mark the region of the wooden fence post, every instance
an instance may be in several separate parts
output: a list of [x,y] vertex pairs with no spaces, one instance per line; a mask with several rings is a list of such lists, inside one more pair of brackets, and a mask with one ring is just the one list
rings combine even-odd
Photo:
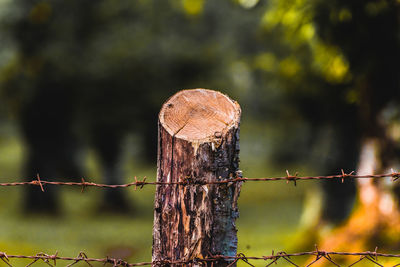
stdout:
[[220,92],[204,89],[182,90],[169,99],[162,107],[159,115],[158,160],[157,182],[183,182],[188,184],[162,185],[157,185],[155,197],[155,202],[153,236],[153,254],[152,259],[156,266],[227,266],[234,260],[220,260],[216,262],[203,262],[179,264],[166,264],[162,261],[189,261],[196,258],[203,259],[215,255],[236,256],[237,246],[237,233],[235,221],[238,216],[237,201],[240,190],[240,183],[210,184],[205,185],[200,182],[212,182],[234,178],[238,175],[239,151],[239,126],[241,111],[239,104]]

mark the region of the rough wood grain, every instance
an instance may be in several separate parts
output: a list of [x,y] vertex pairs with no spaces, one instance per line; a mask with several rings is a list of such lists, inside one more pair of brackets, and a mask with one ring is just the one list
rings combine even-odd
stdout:
[[[195,258],[205,258],[210,255],[224,255],[235,256],[237,247],[237,231],[235,225],[235,221],[238,216],[237,201],[240,190],[239,183],[214,185],[206,185],[192,184],[198,181],[214,181],[236,177],[238,172],[240,105],[223,94],[215,91],[203,89],[182,90],[170,98],[163,106],[159,115],[158,169],[157,178],[159,182],[169,182],[188,181],[191,185],[159,185],[156,190],[155,203],[153,237],[153,261],[168,260],[189,260]],[[226,266],[232,262],[221,261],[215,262],[213,266]],[[192,263],[178,266],[206,266],[205,263]]]

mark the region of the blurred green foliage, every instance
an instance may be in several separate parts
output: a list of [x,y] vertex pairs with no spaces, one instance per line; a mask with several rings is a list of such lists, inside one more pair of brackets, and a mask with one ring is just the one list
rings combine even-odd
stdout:
[[[198,0],[110,1],[28,1],[24,0],[12,1],[2,0],[2,36],[0,62],[0,77],[2,97],[15,114],[43,84],[40,79],[55,80],[59,83],[70,84],[70,90],[77,94],[80,101],[76,101],[81,110],[79,119],[86,121],[102,119],[111,125],[126,125],[132,117],[148,117],[145,113],[155,113],[166,98],[179,89],[201,87],[219,89],[240,101],[249,119],[268,124],[295,125],[301,120],[299,127],[293,126],[305,141],[307,129],[301,130],[312,120],[319,124],[349,116],[349,122],[360,118],[355,109],[368,105],[372,114],[398,95],[396,63],[398,56],[398,1],[377,0],[371,1],[348,1],[289,0],[279,1],[237,0],[215,1]],[[372,89],[366,89],[364,84],[371,84]],[[147,122],[142,122],[134,127],[141,127]],[[289,129],[283,128],[279,132],[286,133]],[[364,114],[367,121],[372,115]]]

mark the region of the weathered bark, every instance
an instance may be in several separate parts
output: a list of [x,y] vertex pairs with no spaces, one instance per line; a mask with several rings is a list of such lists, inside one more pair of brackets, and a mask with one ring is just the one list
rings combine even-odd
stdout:
[[[235,256],[237,247],[237,232],[234,221],[238,217],[237,200],[240,190],[239,183],[227,184],[197,184],[203,182],[211,182],[223,179],[231,179],[237,176],[239,159],[239,124],[241,111],[238,103],[218,92],[204,89],[182,90],[170,98],[163,106],[159,115],[158,171],[157,182],[187,182],[187,185],[157,185],[155,200],[153,239],[153,262],[169,260],[169,261],[190,260],[196,258],[206,258],[212,255],[220,255]],[[180,266],[206,266],[212,263],[198,262],[199,263],[176,264]],[[213,262],[213,266],[226,266],[232,261]],[[170,266],[177,266],[173,264],[164,264]]]

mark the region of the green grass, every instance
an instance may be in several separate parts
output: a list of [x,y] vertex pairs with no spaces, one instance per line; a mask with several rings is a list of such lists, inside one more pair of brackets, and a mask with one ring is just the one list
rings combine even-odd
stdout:
[[[150,261],[151,257],[154,187],[148,186],[140,190],[127,189],[128,196],[135,209],[134,214],[125,216],[101,215],[97,211],[102,198],[102,190],[95,188],[87,188],[82,195],[79,188],[63,188],[59,191],[63,209],[61,216],[57,218],[34,216],[29,216],[21,212],[21,206],[24,190],[20,187],[2,187],[0,197],[0,250],[10,254],[18,254],[33,255],[40,252],[51,254],[57,252],[62,256],[77,256],[80,251],[84,251],[89,257],[97,257],[102,258],[106,256],[126,259],[130,262]],[[237,222],[239,244],[238,251],[251,255],[259,256],[270,254],[273,249],[277,251],[284,250],[290,243],[298,228],[301,212],[304,189],[306,185],[302,183],[295,188],[292,184],[288,185],[284,182],[248,183],[243,185],[239,203],[240,216]],[[0,182],[22,180],[20,169],[23,161],[23,147],[18,138],[8,136],[0,140]],[[269,168],[260,161],[249,158],[242,157],[242,168],[246,176],[255,177],[277,175],[277,173],[269,172]],[[131,162],[127,162],[127,173],[140,177],[147,176],[149,180],[154,179],[156,171],[154,167],[137,166]],[[94,156],[89,154],[87,162],[88,174],[92,177],[100,177]],[[12,259],[13,266],[25,266],[29,261]],[[262,266],[262,262],[252,262],[258,266]],[[286,266],[283,262],[280,266]]]

